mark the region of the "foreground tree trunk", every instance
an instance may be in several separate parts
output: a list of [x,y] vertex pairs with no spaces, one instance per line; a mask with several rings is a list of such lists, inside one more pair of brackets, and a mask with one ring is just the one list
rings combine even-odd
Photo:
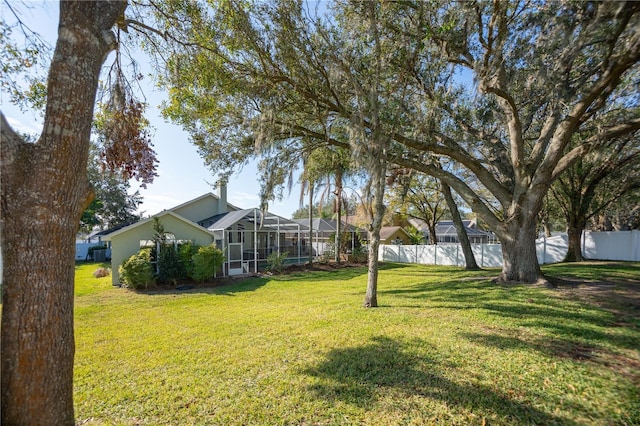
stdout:
[[447,184],[441,182],[442,191],[446,202],[452,216],[452,220],[454,224],[463,253],[465,260],[465,269],[470,270],[478,270],[480,269],[476,262],[470,242],[459,211],[452,194],[451,189]]
[[3,272],[1,413],[3,425],[73,425],[74,421],[72,393],[74,345],[73,322],[73,301],[75,237],[82,212],[90,202],[92,195],[86,172],[93,110],[100,69],[107,54],[115,45],[115,38],[110,29],[125,9],[125,1],[96,2],[61,2],[58,39],[49,72],[46,110],[42,134],[36,143],[27,143],[11,129],[2,114],[2,137],[0,167],[2,182],[2,205],[1,209]]

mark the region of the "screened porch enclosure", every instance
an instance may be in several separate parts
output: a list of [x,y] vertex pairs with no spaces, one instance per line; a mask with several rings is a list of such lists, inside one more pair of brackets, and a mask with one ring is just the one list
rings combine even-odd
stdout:
[[223,266],[223,274],[229,276],[261,272],[266,268],[268,256],[273,253],[286,254],[285,262],[290,264],[303,263],[308,259],[310,249],[308,228],[296,222],[268,213],[264,213],[255,208],[221,214],[202,221],[204,225],[209,225],[208,230],[213,232],[216,246],[225,252],[225,262]]

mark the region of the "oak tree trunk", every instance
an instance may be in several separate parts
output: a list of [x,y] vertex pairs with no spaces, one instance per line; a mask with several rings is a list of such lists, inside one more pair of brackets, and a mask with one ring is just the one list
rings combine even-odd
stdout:
[[86,174],[92,116],[100,68],[107,54],[115,45],[115,36],[109,31],[127,4],[123,1],[106,2],[61,2],[58,39],[49,72],[46,110],[42,134],[36,143],[27,143],[12,130],[2,115],[2,138],[0,170],[2,180],[1,223],[3,259],[1,398],[2,425],[73,425],[73,359],[74,355],[73,302],[75,237],[81,215],[93,195]]
[[582,253],[581,240],[582,234],[586,224],[586,219],[574,218],[568,222],[568,226],[567,230],[568,236],[568,250],[564,260],[566,262],[580,262],[585,260]]
[[535,239],[536,241],[536,222],[535,218],[529,218],[518,221],[514,220],[505,223],[501,231],[497,234],[502,246],[503,267],[501,273],[498,278],[498,282],[511,282],[534,283],[545,281],[537,259]]

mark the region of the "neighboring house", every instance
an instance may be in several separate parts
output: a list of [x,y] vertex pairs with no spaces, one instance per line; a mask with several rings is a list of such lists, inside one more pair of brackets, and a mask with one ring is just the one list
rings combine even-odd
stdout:
[[380,244],[385,244],[408,245],[412,244],[410,236],[407,233],[401,226],[383,226],[380,231]]
[[[479,229],[475,220],[463,220],[463,223],[471,244],[485,244],[494,242],[496,239],[493,233]],[[439,221],[436,225],[436,235],[438,243],[458,243],[458,235],[452,220],[447,220],[445,221]],[[412,218],[408,221],[425,235],[425,241],[429,242],[429,234],[428,229],[424,221]]]
[[140,221],[112,232],[101,239],[109,242],[111,247],[112,284],[119,285],[118,267],[128,258],[139,251],[141,247],[153,246],[153,217],[157,218],[164,228],[167,241],[177,244],[188,241],[201,247],[214,243],[225,253],[225,261],[221,272],[223,276],[257,272],[266,265],[267,256],[273,252],[288,253],[289,262],[296,262],[305,255],[304,246],[299,243],[306,228],[299,224],[269,213],[265,214],[255,208],[242,210],[237,207],[227,203],[226,187],[220,186],[216,195],[209,193]]
[[[312,221],[312,242],[317,254],[322,254],[327,243],[333,243],[337,227],[337,220],[333,219],[315,218]],[[348,233],[350,237],[349,247],[352,249],[360,245],[360,241],[366,240],[366,232],[360,230],[352,225],[345,223],[341,223],[341,233]],[[302,225],[307,229],[309,228],[309,219],[294,219],[294,221]],[[308,230],[306,236],[308,239]]]

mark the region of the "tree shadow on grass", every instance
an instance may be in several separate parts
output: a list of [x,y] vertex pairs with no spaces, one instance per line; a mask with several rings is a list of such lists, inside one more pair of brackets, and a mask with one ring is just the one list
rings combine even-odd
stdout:
[[446,280],[437,284],[431,281],[421,282],[396,289],[388,290],[381,288],[377,291],[380,296],[390,295],[399,298],[414,300],[427,301],[431,303],[436,302],[443,302],[449,304],[468,304],[477,305],[480,301],[485,300],[490,301],[498,299],[503,295],[496,295],[496,291],[501,289],[490,283],[488,278],[481,281],[466,281]]
[[306,282],[337,281],[343,281],[366,275],[367,271],[366,267],[347,267],[349,268],[344,268],[329,270],[320,270],[302,271],[278,275],[274,275],[272,278],[281,281],[295,281],[302,280]]
[[216,282],[197,284],[199,283],[192,283],[184,284],[173,287],[157,287],[142,291],[138,291],[138,293],[151,296],[160,295],[172,295],[199,294],[222,295],[232,296],[237,293],[248,292],[255,291],[267,284],[270,280],[266,278],[258,277],[251,277],[247,278],[234,278],[222,280]]
[[[387,291],[383,290],[378,294],[387,294],[399,300],[406,299],[413,301],[421,301],[416,306],[425,309],[474,309],[498,317],[506,319],[511,323],[524,327],[531,327],[542,330],[551,335],[566,340],[588,340],[595,344],[613,344],[621,348],[634,349],[640,345],[640,333],[637,333],[632,320],[621,324],[615,316],[604,313],[602,309],[596,306],[584,306],[580,310],[575,304],[542,289],[524,286],[520,288],[499,286],[487,282],[453,281],[444,283],[419,283],[407,288]],[[632,332],[630,337],[608,332],[611,327],[628,327]]]
[[[438,370],[441,361],[420,356],[412,352],[402,342],[386,337],[374,337],[370,343],[356,347],[332,350],[328,353],[324,362],[303,371],[303,373],[321,379],[318,384],[312,386],[310,390],[319,397],[331,401],[339,400],[363,408],[368,408],[377,401],[380,395],[392,393],[403,400],[408,398],[415,397],[441,401],[450,407],[456,406],[470,411],[481,412],[487,417],[494,415],[499,417],[502,422],[532,424],[556,424],[575,425],[570,420],[556,416],[511,398],[495,390],[480,384],[459,383],[448,378]],[[415,345],[425,345],[418,341]]]
[[[578,303],[566,300],[558,290],[550,291],[544,289],[525,286],[517,287],[496,286],[487,282],[467,282],[454,281],[445,283],[421,283],[407,288],[382,292],[397,299],[391,305],[424,309],[465,310],[477,310],[479,315],[497,318],[505,327],[491,327],[479,332],[466,333],[461,336],[478,344],[501,349],[520,348],[536,351],[549,357],[583,363],[594,363],[606,368],[622,372],[636,382],[640,382],[640,354],[637,350],[640,346],[640,331],[636,325],[638,321],[637,310],[625,309],[623,322],[619,313],[604,310],[598,305],[584,302]],[[403,304],[402,300],[409,300],[416,303]],[[599,300],[600,305],[605,302]]]
[[[306,281],[323,281],[348,280],[359,277],[366,277],[368,270],[366,264],[359,264],[355,265],[346,263],[341,266],[326,268],[326,265],[317,267],[320,269],[313,269],[289,270],[288,273],[274,276],[279,280],[285,281],[302,279]],[[390,263],[380,263],[378,270],[383,271],[406,268],[406,264]],[[409,274],[411,277],[416,275]],[[304,266],[308,268],[309,265]]]
[[[595,307],[587,309],[576,310],[574,306],[568,305],[564,302],[556,300],[547,300],[540,302],[532,301],[517,303],[503,303],[499,302],[485,303],[479,304],[480,308],[494,315],[506,318],[522,327],[532,328],[545,331],[546,338],[552,337],[557,343],[552,347],[572,347],[584,345],[582,341],[591,342],[586,346],[592,346],[594,350],[600,346],[613,346],[623,349],[637,349],[640,345],[640,334],[636,328],[627,324],[621,325],[615,325],[615,315],[610,315]],[[629,333],[620,333],[612,331],[626,327]],[[531,347],[544,349],[544,345],[539,345],[534,342]]]

